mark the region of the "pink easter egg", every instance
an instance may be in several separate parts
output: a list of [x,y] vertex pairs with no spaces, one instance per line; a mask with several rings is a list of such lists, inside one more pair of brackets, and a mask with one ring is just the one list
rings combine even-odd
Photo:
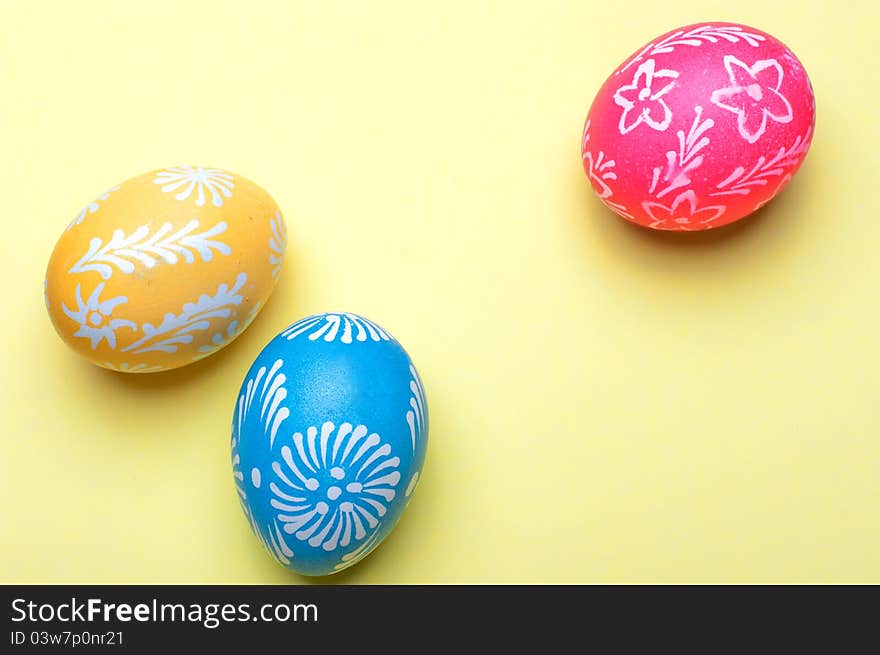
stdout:
[[739,220],[766,204],[786,186],[805,158],[812,139],[815,120],[815,100],[806,71],[791,50],[773,36],[745,25],[716,22],[685,26],[654,39],[623,62],[601,87],[590,108],[582,138],[583,166],[596,193],[605,205],[629,221],[654,229],[680,231],[711,229]]

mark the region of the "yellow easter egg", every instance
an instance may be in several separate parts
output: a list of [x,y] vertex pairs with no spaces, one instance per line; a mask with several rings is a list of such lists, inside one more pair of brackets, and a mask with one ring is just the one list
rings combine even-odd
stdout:
[[277,282],[286,248],[286,230],[281,212],[272,197],[255,183],[236,174],[213,168],[182,166],[149,172],[114,186],[78,213],[58,240],[48,264],[45,285],[45,302],[56,331],[73,350],[99,366],[119,371],[143,373],[173,369],[204,358],[226,346],[246,329],[266,302]]

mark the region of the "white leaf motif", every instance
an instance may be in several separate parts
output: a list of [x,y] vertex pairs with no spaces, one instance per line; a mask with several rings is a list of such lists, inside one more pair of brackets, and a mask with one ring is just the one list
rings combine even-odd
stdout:
[[124,348],[122,352],[130,351],[136,354],[153,351],[160,351],[168,353],[176,352],[179,344],[190,344],[193,340],[192,332],[208,330],[211,325],[211,320],[219,318],[227,318],[231,315],[232,307],[240,305],[244,298],[238,294],[247,280],[247,275],[242,272],[237,276],[235,285],[230,289],[227,284],[220,284],[217,291],[213,296],[205,295],[200,296],[197,302],[184,304],[182,313],[178,315],[166,314],[161,323],[157,327],[145,322],[142,327],[145,336]]
[[781,176],[790,167],[798,163],[809,147],[812,128],[808,127],[804,135],[798,135],[789,148],[781,147],[773,157],[766,159],[763,155],[759,157],[755,165],[748,171],[742,166],[738,166],[723,180],[717,184],[718,191],[712,192],[710,196],[737,195],[747,195],[751,193],[752,187],[768,185],[768,178]]
[[[673,150],[666,153],[667,163],[663,181],[667,183],[665,187],[656,194],[658,198],[662,198],[673,191],[690,185],[691,181],[690,174],[703,163],[703,156],[698,153],[711,143],[709,137],[703,134],[715,125],[712,118],[702,120],[702,107],[698,105],[694,109],[696,115],[687,136],[682,129],[677,131],[679,146],[678,152]],[[657,189],[661,173],[661,167],[655,167],[649,192],[653,194]]]
[[173,225],[166,222],[150,237],[150,224],[139,226],[128,236],[120,229],[116,229],[106,245],[97,237],[91,239],[88,252],[70,268],[69,273],[98,272],[105,281],[111,278],[114,266],[124,274],[133,274],[136,262],[152,269],[161,260],[169,264],[176,264],[181,256],[188,265],[195,261],[193,251],[197,252],[204,262],[212,261],[214,249],[224,255],[231,255],[231,249],[227,244],[210,239],[226,231],[228,225],[222,220],[206,232],[192,233],[199,225],[198,219],[192,219],[182,228],[172,233]]
[[697,47],[706,42],[717,43],[720,39],[732,43],[738,43],[741,39],[749,45],[755,47],[765,40],[764,36],[743,30],[740,26],[724,26],[702,25],[686,31],[682,30],[677,31],[656,43],[650,43],[618,70],[615,75],[622,73],[645,57],[650,57],[673,52],[677,46],[688,46]]

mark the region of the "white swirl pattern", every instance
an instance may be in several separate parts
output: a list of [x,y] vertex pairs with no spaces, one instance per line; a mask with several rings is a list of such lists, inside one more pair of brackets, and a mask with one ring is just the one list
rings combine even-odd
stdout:
[[396,497],[396,488],[401,479],[399,458],[392,455],[391,446],[363,425],[342,424],[337,428],[332,422],[325,422],[319,430],[314,426],[307,428],[305,436],[298,432],[292,435],[293,448],[286,444],[280,449],[281,461],[274,461],[272,467],[277,481],[271,481],[269,488],[273,496],[271,506],[277,511],[276,518],[283,526],[283,531],[312,546],[329,552],[362,540],[377,530],[390,502]]

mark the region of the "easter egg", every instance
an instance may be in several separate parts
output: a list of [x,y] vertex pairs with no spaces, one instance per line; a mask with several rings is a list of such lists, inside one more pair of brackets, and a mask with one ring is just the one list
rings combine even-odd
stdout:
[[769,34],[744,25],[716,22],[690,25],[659,36],[627,58],[604,83],[591,105],[582,136],[582,164],[594,190],[604,204],[627,220],[653,229],[682,231],[710,229],[737,221],[765,205],[787,185],[807,155],[813,134],[816,104],[805,68],[787,46]]
[[244,177],[218,169],[184,166],[158,170],[127,180],[99,196],[76,215],[57,242],[48,265],[44,287],[46,306],[57,333],[74,351],[100,366],[122,372],[145,373],[176,368],[209,356],[234,340],[254,319],[268,299],[278,279],[286,246],[286,231],[280,209],[266,191]]
[[302,319],[281,332],[261,351],[245,377],[236,400],[232,425],[232,462],[235,485],[248,523],[269,554],[280,564],[299,573],[312,576],[332,574],[357,563],[378,546],[393,529],[416,488],[424,462],[428,440],[428,410],[421,380],[406,351],[388,332],[366,318],[348,313],[326,313]]

